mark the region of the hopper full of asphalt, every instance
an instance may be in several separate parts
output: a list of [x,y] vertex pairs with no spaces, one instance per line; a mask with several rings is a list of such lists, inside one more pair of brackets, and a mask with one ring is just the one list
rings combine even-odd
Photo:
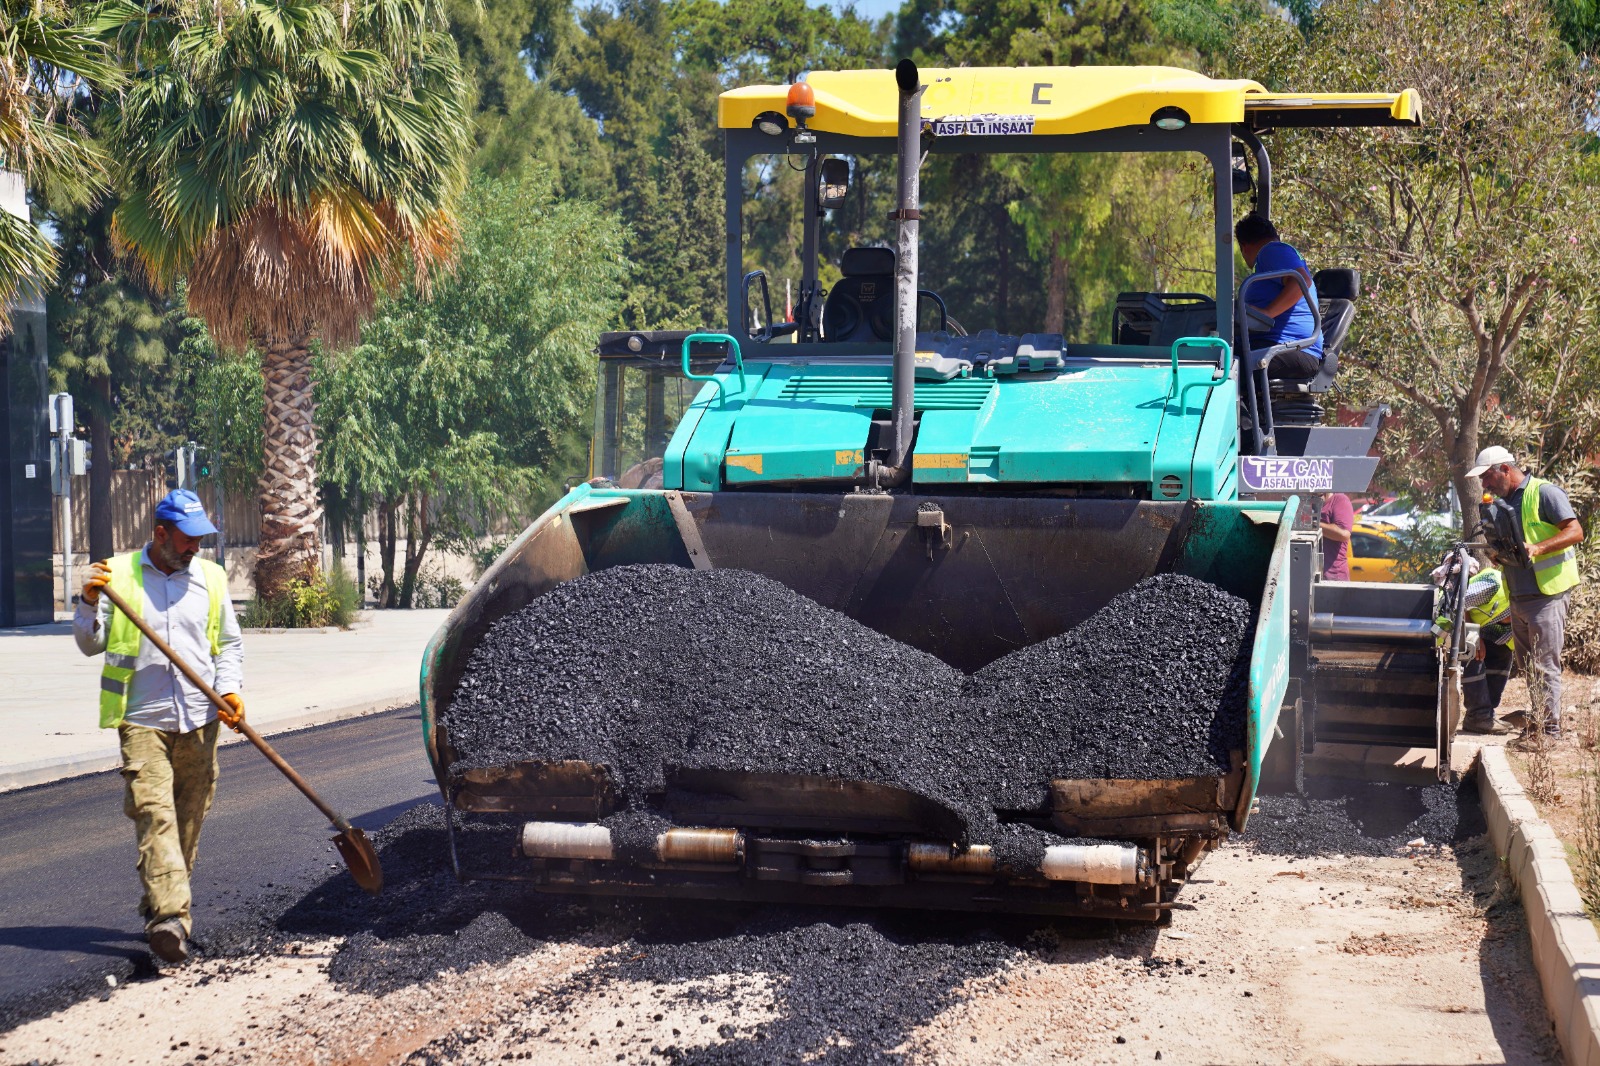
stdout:
[[1169,573],[1141,581],[1072,631],[1012,653],[968,675],[752,572],[641,565],[602,570],[563,584],[496,624],[476,647],[442,723],[458,756],[451,773],[526,761],[581,760],[606,767],[630,811],[647,812],[677,769],[810,774],[907,788],[954,811],[975,842],[994,837],[998,820],[1045,815],[1049,780],[1056,777],[1154,779],[1225,774],[1244,741],[1245,670],[1252,627],[1251,605],[1197,579]]

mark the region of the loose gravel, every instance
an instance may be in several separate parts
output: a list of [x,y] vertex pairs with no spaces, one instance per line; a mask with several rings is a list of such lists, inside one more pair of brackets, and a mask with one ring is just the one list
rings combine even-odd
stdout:
[[1045,813],[1051,777],[1157,778],[1225,774],[1243,743],[1246,668],[1252,613],[1248,603],[1192,578],[1166,573],[1140,582],[1073,631],[1013,653],[970,676],[751,572],[648,565],[610,568],[564,584],[497,624],[476,647],[443,723],[458,756],[451,773],[527,760],[582,760],[608,767],[630,813],[644,815],[658,802],[669,775],[679,768],[809,774],[877,782],[909,789],[951,809],[974,841],[997,835],[997,812]]
[[[604,950],[601,962],[548,994],[580,1011],[610,987],[638,981],[671,985],[729,974],[768,975],[776,982],[770,1020],[739,1023],[739,1003],[720,995],[706,1009],[732,1016],[723,1043],[709,1048],[660,1047],[658,1059],[702,1063],[791,1062],[816,1045],[819,1033],[835,1033],[835,1046],[819,1062],[884,1061],[884,1053],[960,997],[967,982],[1005,971],[1041,941],[1054,942],[1037,919],[946,914],[930,925],[926,914],[676,901],[583,900],[539,895],[522,883],[457,882],[449,870],[441,809],[429,803],[410,810],[373,835],[386,876],[385,893],[375,898],[362,893],[343,872],[279,890],[250,908],[255,918],[205,933],[198,955],[247,963],[304,942],[343,939],[328,968],[329,979],[346,991],[380,996],[482,963],[501,964],[553,944],[578,942]],[[516,833],[514,824],[477,821],[458,831],[458,845],[484,853],[508,849]],[[441,1039],[422,1061],[453,1062],[452,1047],[475,1039],[468,1035]],[[629,819],[613,827],[646,835],[655,828],[643,819]]]
[[1474,782],[1467,780],[1458,785],[1442,784],[1420,788],[1377,782],[1308,781],[1304,795],[1259,795],[1257,812],[1250,817],[1242,840],[1257,851],[1303,858],[1331,856],[1387,856],[1420,848],[1453,847],[1486,831]]
[[[939,932],[908,918],[786,908],[700,910],[680,904],[675,914],[635,915],[632,932],[594,965],[543,995],[540,1019],[495,1035],[502,1045],[537,1047],[548,1034],[549,1015],[580,1014],[607,1000],[607,994],[644,987],[674,989],[653,1009],[717,1024],[718,1042],[709,1046],[692,1035],[660,1040],[625,1057],[631,1060],[718,1064],[818,1062],[835,1064],[903,1061],[896,1050],[919,1028],[968,995],[972,982],[1004,974],[1056,938],[1037,929],[990,927],[959,917]],[[466,1056],[477,1037],[469,1034],[436,1040],[415,1062],[452,1062]]]

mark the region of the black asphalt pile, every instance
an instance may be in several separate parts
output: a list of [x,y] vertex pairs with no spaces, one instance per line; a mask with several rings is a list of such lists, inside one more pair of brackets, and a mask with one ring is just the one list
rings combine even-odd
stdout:
[[1258,852],[1305,858],[1339,855],[1385,856],[1406,853],[1418,839],[1425,847],[1454,846],[1486,831],[1473,782],[1419,787],[1385,783],[1308,782],[1305,795],[1260,795],[1258,812],[1251,816],[1241,840]]
[[576,759],[607,765],[630,800],[664,789],[663,767],[706,765],[735,769],[876,778],[884,774],[859,726],[892,722],[903,708],[956,691],[962,675],[933,657],[888,638],[756,574],[732,569],[697,571],[660,564],[611,568],[565,583],[497,624],[476,647],[443,723],[460,757],[454,772],[529,759]]
[[[697,1064],[814,1063],[834,1064],[899,1061],[894,1051],[920,1026],[960,999],[968,982],[1003,972],[1025,957],[1038,927],[1025,922],[998,926],[963,916],[941,916],[940,932],[931,932],[925,917],[896,914],[873,915],[787,908],[765,908],[723,916],[705,910],[687,918],[679,914],[645,923],[607,959],[551,994],[558,1001],[584,1002],[597,990],[619,982],[643,982],[654,985],[688,984],[723,975],[765,975],[773,988],[737,994],[685,992],[688,1002],[718,1002],[732,1020],[721,1029],[722,1042],[706,1047],[655,1046],[650,1051],[665,1060]],[[741,1021],[741,1016],[762,1019],[770,1009],[776,1014],[768,1021]]]
[[968,678],[931,656],[899,643],[768,579],[744,571],[634,565],[601,571],[564,584],[497,624],[476,647],[443,723],[459,756],[452,773],[526,760],[582,760],[608,766],[630,812],[646,813],[676,769],[815,774],[901,786],[948,807],[976,841],[992,836],[998,811],[1044,812],[1051,777],[1160,778],[1224,773],[1244,740],[1245,668],[1252,613],[1247,603],[1198,580],[1171,574],[1150,578],[1122,594],[1077,629],[1000,659]]
[[[1140,582],[1068,633],[1011,653],[974,674],[966,685],[965,698],[1002,722],[1003,742],[1023,742],[1027,759],[1058,777],[1149,779],[1224,774],[1231,768],[1231,751],[1243,749],[1252,615],[1250,604],[1203,581],[1177,574],[1162,574]],[[1008,775],[1004,785],[1032,788],[1026,773]],[[1026,790],[1009,803],[1003,791],[998,806],[1024,806],[1031,796]]]
[[[942,914],[931,924],[927,914],[674,901],[587,900],[539,895],[518,884],[457,881],[451,873],[440,807],[425,803],[371,834],[387,877],[383,895],[368,897],[341,870],[269,893],[247,908],[251,918],[212,932],[203,948],[210,957],[245,958],[284,951],[289,944],[335,936],[344,940],[328,967],[330,979],[349,992],[378,996],[477,965],[501,963],[554,943],[583,942],[609,951],[597,964],[540,997],[549,1005],[585,1009],[586,996],[626,982],[691,983],[723,975],[764,976],[770,989],[706,988],[683,995],[731,1019],[714,1047],[661,1047],[656,1058],[693,1063],[888,1062],[917,1028],[961,999],[969,981],[1002,973],[1023,959],[1048,957],[1061,939],[1053,924],[1029,917]],[[507,850],[516,836],[512,824],[484,823],[458,830],[457,845],[486,853]],[[474,1038],[449,1035],[419,1053],[414,1061],[455,1062]],[[614,832],[648,834],[654,827],[645,818],[614,821]],[[540,1044],[539,1033],[529,1032],[529,1047]]]
[[[374,994],[428,980],[448,970],[510,959],[571,932],[571,912],[583,913],[570,902],[550,900],[527,891],[525,885],[484,882],[460,883],[452,873],[440,806],[422,803],[371,835],[385,874],[385,890],[375,898],[362,891],[342,868],[310,883],[281,886],[240,911],[244,916],[226,926],[200,931],[196,946],[208,957],[239,958],[280,951],[293,942],[337,937],[346,939],[330,965],[330,977],[343,986]],[[481,818],[457,827],[457,846],[464,864],[479,870],[507,869],[522,818]]]

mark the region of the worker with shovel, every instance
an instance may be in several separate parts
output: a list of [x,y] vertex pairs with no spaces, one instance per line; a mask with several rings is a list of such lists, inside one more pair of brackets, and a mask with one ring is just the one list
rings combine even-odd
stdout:
[[[217,532],[194,493],[177,489],[156,506],[151,541],[141,550],[94,563],[73,619],[76,642],[85,655],[105,654],[100,696],[100,727],[119,730],[125,791],[124,811],[136,824],[139,871],[144,891],[140,906],[151,951],[170,964],[186,960],[191,929],[191,877],[201,829],[216,790],[218,717],[237,730],[242,722],[242,639],[222,567],[197,557],[202,537]],[[228,710],[213,709],[213,703],[101,591],[109,587],[120,601],[130,605],[222,695]]]

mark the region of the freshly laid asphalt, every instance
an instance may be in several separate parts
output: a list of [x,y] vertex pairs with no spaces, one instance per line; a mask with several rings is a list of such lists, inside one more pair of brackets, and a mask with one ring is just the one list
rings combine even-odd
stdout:
[[[33,1013],[68,985],[106,990],[108,974],[119,982],[150,965],[136,908],[140,894],[132,823],[123,815],[121,775],[113,770],[0,795],[0,1030]],[[196,937],[272,885],[292,881],[338,862],[324,818],[252,747],[237,743],[220,749],[221,776],[216,802],[205,824],[194,880]],[[437,792],[422,746],[419,712],[415,706],[272,737],[271,742],[334,808],[369,833]]]

